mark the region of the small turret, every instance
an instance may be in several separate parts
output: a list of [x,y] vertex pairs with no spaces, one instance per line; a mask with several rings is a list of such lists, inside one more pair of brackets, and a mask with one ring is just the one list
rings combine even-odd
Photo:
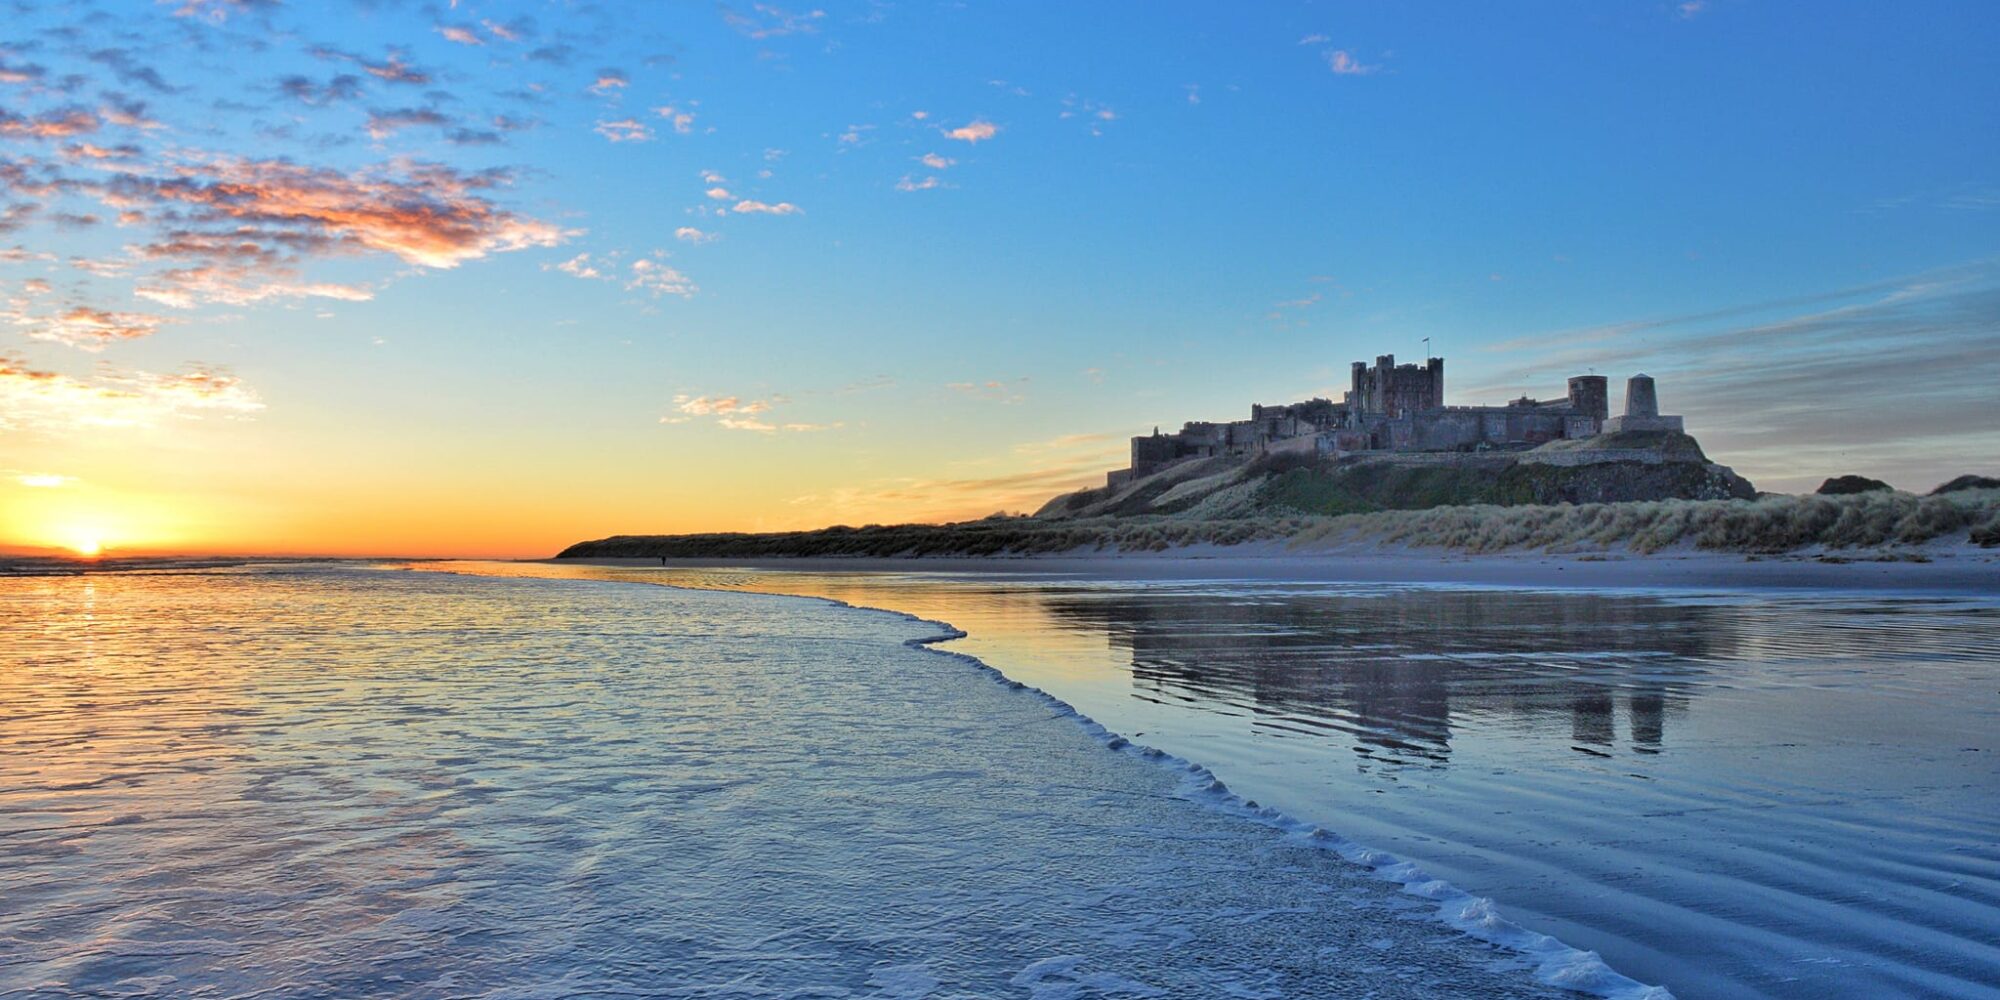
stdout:
[[1641,373],[1628,378],[1625,403],[1624,415],[1628,417],[1650,418],[1659,416],[1659,409],[1654,379],[1650,376]]
[[1685,432],[1681,416],[1660,416],[1654,379],[1642,373],[1632,376],[1627,383],[1624,415],[1604,421],[1604,433],[1635,432]]

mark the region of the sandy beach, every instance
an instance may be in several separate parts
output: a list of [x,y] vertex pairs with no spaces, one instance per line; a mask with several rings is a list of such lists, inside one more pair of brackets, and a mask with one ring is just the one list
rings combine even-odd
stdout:
[[[1165,580],[1231,579],[1460,585],[1489,587],[1704,590],[1758,589],[1982,595],[2000,593],[2000,552],[1961,544],[1927,546],[1909,551],[1910,559],[1870,552],[1768,556],[1686,551],[1648,555],[1516,553],[1470,555],[1409,548],[1359,548],[1305,553],[1277,544],[1248,544],[1228,547],[1200,546],[1162,552],[973,558],[668,559],[668,567],[695,568],[726,566],[809,572],[924,572],[1046,577],[1073,575],[1104,579]],[[610,566],[661,566],[659,559],[565,559],[546,562]]]

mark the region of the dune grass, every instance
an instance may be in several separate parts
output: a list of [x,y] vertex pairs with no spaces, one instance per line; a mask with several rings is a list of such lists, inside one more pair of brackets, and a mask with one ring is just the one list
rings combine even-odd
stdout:
[[1645,554],[1680,545],[1714,552],[1775,553],[1814,548],[1847,549],[1919,544],[1954,535],[1986,547],[2000,545],[2000,490],[1967,490],[1928,497],[1891,491],[1841,495],[1772,495],[1753,500],[1672,500],[1580,505],[1439,507],[1425,510],[1380,512],[1333,518],[1302,533],[1295,541],[1302,546],[1321,542],[1366,540],[1479,553],[1526,549],[1561,551],[1621,548]]

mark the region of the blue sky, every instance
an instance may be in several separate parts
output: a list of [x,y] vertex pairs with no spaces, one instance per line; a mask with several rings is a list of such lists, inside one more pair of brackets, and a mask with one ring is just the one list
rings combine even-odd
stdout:
[[16,3],[0,36],[0,290],[0,470],[51,486],[4,485],[17,526],[68,508],[128,513],[129,533],[182,543],[311,548],[339,524],[344,547],[403,546],[480,518],[453,550],[512,551],[591,534],[967,516],[1026,507],[1119,463],[1126,435],[1341,389],[1352,359],[1443,352],[1456,403],[1555,394],[1568,373],[1649,371],[1710,452],[1769,489],[1809,488],[1826,475],[1862,471],[1913,489],[1986,466],[2000,441],[1998,8],[1971,3],[936,4],[281,3],[175,0],[118,4]]

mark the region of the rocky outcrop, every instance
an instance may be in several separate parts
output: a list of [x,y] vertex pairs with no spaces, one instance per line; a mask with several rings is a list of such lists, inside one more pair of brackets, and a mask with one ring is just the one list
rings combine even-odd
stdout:
[[1868,492],[1893,490],[1893,486],[1880,480],[1858,475],[1843,475],[1826,479],[1815,492],[1820,495],[1848,495]]
[[1933,496],[1969,490],[2000,489],[2000,478],[1969,474],[1959,476],[1937,487],[1931,492]]

